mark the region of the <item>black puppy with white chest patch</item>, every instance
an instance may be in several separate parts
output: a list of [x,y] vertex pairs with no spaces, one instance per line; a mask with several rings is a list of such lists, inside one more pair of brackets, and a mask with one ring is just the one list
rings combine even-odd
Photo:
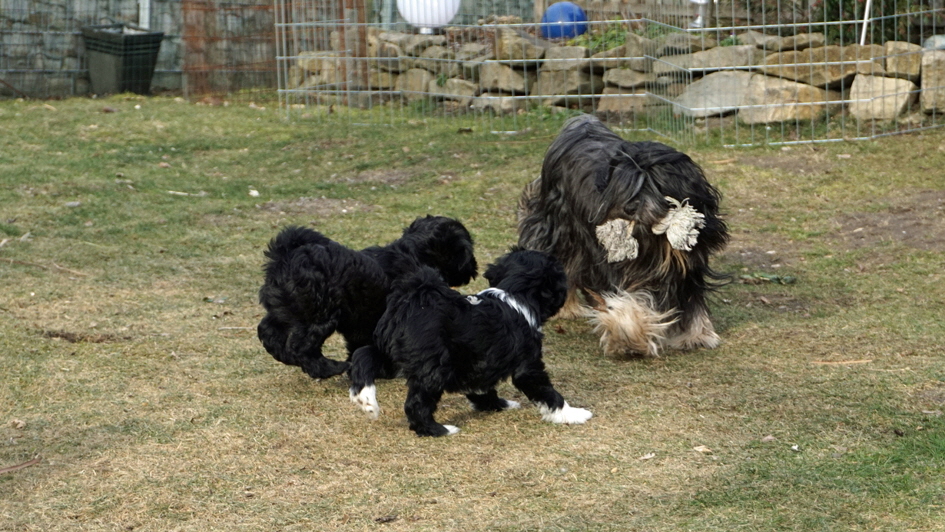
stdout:
[[477,411],[498,411],[519,407],[518,403],[500,398],[495,389],[496,385],[507,378],[532,401],[537,403],[544,420],[556,423],[584,423],[593,415],[585,409],[571,407],[553,387],[542,359],[542,324],[559,310],[566,298],[567,286],[564,269],[557,259],[543,252],[514,249],[488,268],[484,274],[491,287],[473,296],[465,296],[451,289],[434,269],[423,268],[395,283],[374,335],[374,345],[361,348],[352,355],[350,375],[352,379],[351,399],[363,409],[376,417],[379,411],[374,390],[372,361],[377,359],[374,349],[392,360],[407,381],[408,393],[404,408],[411,429],[421,436],[441,436],[458,432],[458,427],[436,423],[433,415],[444,392],[464,393]]

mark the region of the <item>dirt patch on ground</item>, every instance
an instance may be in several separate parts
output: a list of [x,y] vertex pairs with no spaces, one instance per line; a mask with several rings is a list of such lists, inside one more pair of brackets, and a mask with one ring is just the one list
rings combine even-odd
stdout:
[[921,250],[945,250],[945,194],[941,191],[924,191],[907,197],[890,199],[888,208],[883,211],[858,213],[839,216],[833,220],[838,229],[834,238],[851,249],[858,249],[875,246],[887,242],[895,242]]
[[773,246],[757,247],[758,242],[747,241],[734,237],[722,256],[722,262],[740,264],[745,268],[752,271],[759,271],[774,272],[786,265],[791,265],[797,254],[793,244],[787,243],[782,245],[777,249],[771,249]]
[[[838,215],[829,221],[836,228],[824,235],[822,239],[838,250],[857,250],[867,248],[880,248],[886,244],[893,243],[921,250],[932,251],[945,249],[945,192],[930,190],[899,198],[878,198],[876,203],[888,205],[885,209]],[[790,268],[798,260],[805,244],[784,239],[773,233],[733,230],[731,240],[725,251],[719,257],[722,263],[742,265],[746,270],[776,273],[783,267]],[[746,226],[738,220],[751,218],[752,212],[735,212],[725,218],[733,228]]]
[[414,177],[415,172],[404,170],[366,170],[355,175],[341,176],[335,176],[330,182],[341,183],[357,184],[366,183],[374,183],[386,185],[397,185],[406,183],[410,178]]
[[369,212],[373,210],[374,206],[350,199],[339,199],[303,197],[292,201],[277,202],[272,201],[262,204],[258,207],[264,211],[283,214],[305,214],[325,217],[362,212]]
[[131,340],[130,336],[119,336],[111,334],[91,334],[79,332],[75,332],[60,330],[43,330],[38,333],[45,338],[59,339],[64,340],[70,343],[110,343]]
[[788,148],[771,155],[757,156],[738,156],[738,164],[749,165],[761,169],[773,170],[796,175],[807,175],[830,174],[835,170],[836,164],[826,153],[810,148]]
[[771,309],[777,312],[788,313],[795,313],[804,316],[810,316],[810,303],[788,294],[776,294],[767,292],[753,291],[745,295],[746,305],[748,307],[757,306]]

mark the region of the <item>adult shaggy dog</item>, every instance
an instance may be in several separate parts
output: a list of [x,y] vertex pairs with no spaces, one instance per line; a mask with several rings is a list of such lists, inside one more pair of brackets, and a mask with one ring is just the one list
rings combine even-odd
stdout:
[[[718,346],[719,339],[709,318],[706,296],[726,278],[709,268],[709,257],[723,249],[728,239],[727,227],[719,215],[720,194],[706,179],[700,167],[684,154],[657,142],[626,142],[592,116],[583,114],[568,121],[545,155],[540,177],[526,186],[519,203],[519,246],[551,253],[563,261],[569,282],[568,300],[560,316],[571,317],[589,314],[596,323],[604,351],[609,354],[642,354],[656,356],[662,347],[681,349]],[[592,309],[582,306],[582,294]]]
[[335,330],[344,336],[349,355],[359,348],[371,343],[374,329],[385,308],[386,299],[392,282],[424,266],[431,266],[452,286],[464,285],[477,276],[477,266],[473,252],[473,241],[468,231],[459,221],[445,217],[428,216],[414,220],[399,239],[385,246],[370,247],[360,251],[350,249],[313,230],[301,227],[287,227],[272,240],[266,252],[265,279],[258,296],[267,313],[257,327],[258,336],[266,350],[277,360],[288,365],[300,366],[312,378],[327,378],[347,371],[348,362],[329,359],[322,355],[322,344]]
[[477,411],[499,411],[518,407],[519,403],[500,398],[494,387],[507,378],[532,401],[537,403],[544,420],[555,423],[584,423],[592,414],[584,409],[571,407],[553,387],[542,360],[542,324],[559,310],[565,300],[567,288],[564,271],[559,261],[545,253],[514,249],[488,268],[484,274],[491,287],[473,296],[464,296],[448,287],[434,270],[425,268],[395,283],[385,313],[378,324],[374,345],[359,349],[352,357],[352,400],[375,418],[379,412],[372,377],[365,371],[377,357],[369,352],[375,348],[391,359],[407,381],[408,391],[404,409],[411,429],[421,436],[439,436],[458,433],[458,427],[436,423],[433,416],[443,392],[462,392]]

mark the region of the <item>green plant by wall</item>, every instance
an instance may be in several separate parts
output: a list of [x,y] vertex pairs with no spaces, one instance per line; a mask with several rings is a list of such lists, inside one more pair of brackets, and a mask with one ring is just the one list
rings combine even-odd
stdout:
[[[830,44],[850,44],[859,42],[866,5],[865,0],[811,0],[808,9],[808,17],[811,23],[824,23],[823,30]],[[892,40],[910,41],[915,39],[909,14],[929,11],[929,7],[919,2],[896,0],[874,0],[871,5],[870,17],[872,21],[867,32],[867,43],[880,44]]]
[[568,41],[568,45],[588,48],[592,54],[602,52],[625,44],[628,29],[624,23],[620,22],[613,22],[606,25],[603,29],[595,28],[590,29],[586,32]]

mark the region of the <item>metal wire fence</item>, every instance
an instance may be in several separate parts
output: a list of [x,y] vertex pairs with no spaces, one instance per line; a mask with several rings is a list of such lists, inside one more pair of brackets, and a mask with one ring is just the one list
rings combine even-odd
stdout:
[[[871,138],[941,126],[945,107],[944,44],[937,35],[943,32],[943,9],[923,0],[860,2],[837,0],[739,2],[729,3],[669,2],[636,5],[624,2],[600,2],[585,6],[590,18],[576,35],[555,39],[562,26],[541,21],[547,5],[539,0],[530,14],[525,6],[507,4],[496,13],[464,11],[467,5],[440,17],[450,23],[431,30],[435,23],[376,16],[377,9],[360,8],[358,1],[276,0],[275,20],[280,99],[288,115],[326,116],[345,112],[351,123],[393,124],[397,121],[431,117],[488,123],[488,127],[522,129],[539,125],[551,113],[594,112],[618,128],[644,130],[681,143],[707,142],[731,145],[797,143]],[[391,0],[379,8],[390,11]]]
[[[0,97],[52,98],[127,91],[142,93],[177,93],[194,98],[229,99],[276,98],[276,79],[273,4],[271,0],[36,0],[0,0]],[[113,83],[95,83],[95,77],[108,76]]]
[[89,48],[80,34],[84,27],[112,22],[133,23],[164,33],[150,88],[154,91],[177,91],[189,97],[233,100],[278,98],[288,117],[342,115],[333,123],[391,125],[410,120],[451,119],[461,127],[483,126],[502,133],[541,127],[556,113],[594,112],[618,129],[646,131],[680,143],[768,144],[865,139],[941,126],[945,100],[945,14],[941,0],[578,0],[588,21],[557,21],[548,15],[558,6],[550,0],[301,0],[47,0],[0,0],[0,96],[54,97],[90,94]]

